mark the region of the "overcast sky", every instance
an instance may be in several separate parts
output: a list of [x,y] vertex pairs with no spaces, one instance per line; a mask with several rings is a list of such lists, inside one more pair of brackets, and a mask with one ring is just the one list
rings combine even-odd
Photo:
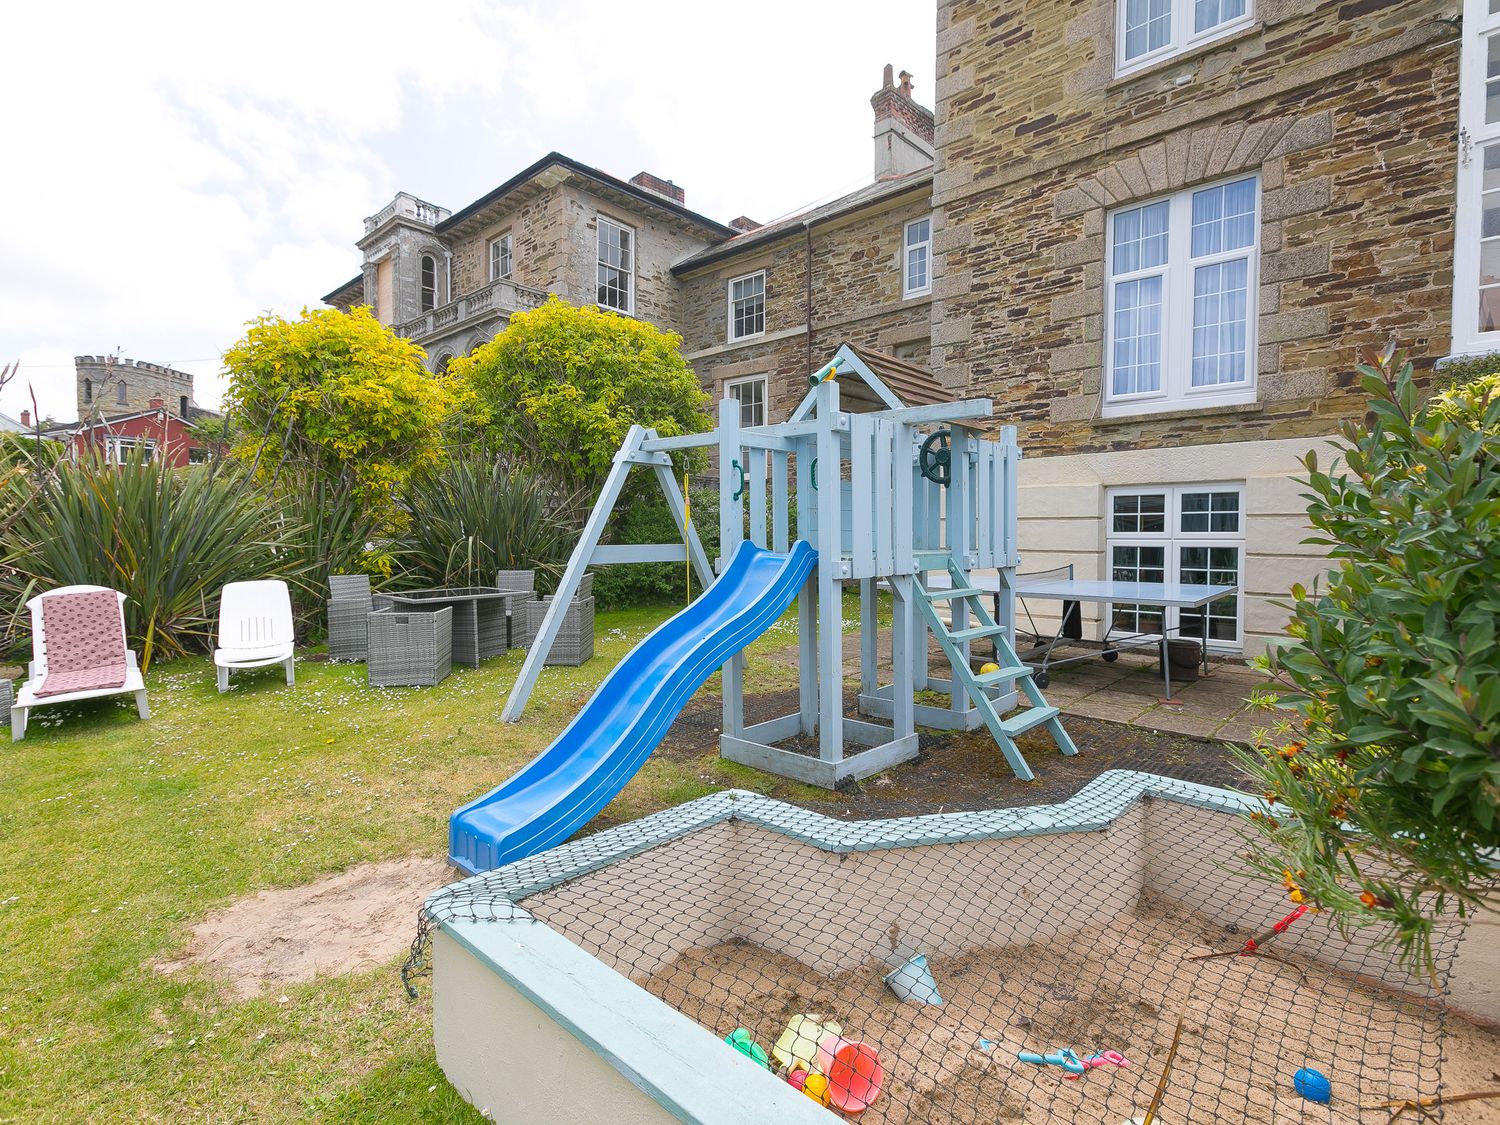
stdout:
[[0,363],[20,359],[21,377],[0,395],[0,410],[16,417],[34,391],[44,414],[75,418],[73,355],[114,352],[192,371],[201,405],[218,405],[220,355],[262,310],[291,315],[358,272],[362,221],[402,189],[455,211],[553,149],[625,179],[646,169],[686,188],[688,206],[723,222],[742,213],[762,222],[870,181],[873,94],[886,62],[914,72],[917,99],[931,106],[935,15],[932,1],[833,3],[822,0],[766,0],[750,6],[697,2],[504,2],[176,4],[4,4],[0,83]]

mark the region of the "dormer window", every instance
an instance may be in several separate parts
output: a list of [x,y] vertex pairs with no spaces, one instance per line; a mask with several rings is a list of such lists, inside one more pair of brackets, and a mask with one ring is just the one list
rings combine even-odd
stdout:
[[425,312],[432,311],[437,305],[437,268],[436,259],[430,255],[422,255],[421,262],[420,300],[420,311]]

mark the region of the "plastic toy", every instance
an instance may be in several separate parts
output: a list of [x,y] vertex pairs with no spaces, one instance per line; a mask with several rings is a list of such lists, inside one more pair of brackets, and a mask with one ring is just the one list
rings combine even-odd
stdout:
[[825,1106],[830,1106],[829,1079],[821,1074],[813,1073],[806,1077],[802,1090],[805,1095]]
[[846,1113],[855,1114],[862,1112],[877,1099],[883,1086],[884,1072],[877,1051],[871,1045],[831,1035],[824,1038],[818,1045],[818,1067],[827,1077],[828,1104]]
[[928,967],[925,955],[917,954],[884,977],[885,983],[901,1001],[929,1005],[942,1005],[943,1001]]
[[[1091,1069],[1106,1065],[1125,1067],[1131,1065],[1128,1059],[1116,1051],[1106,1051],[1097,1053],[1081,1060],[1085,1069]],[[1071,1080],[1076,1080],[1080,1078],[1080,1074],[1070,1073],[1066,1077]]]
[[1304,904],[1298,906],[1279,921],[1270,929],[1254,936],[1246,941],[1240,952],[1240,956],[1251,956],[1258,948],[1285,932],[1291,924],[1303,916],[1310,908]]
[[1324,1074],[1313,1068],[1298,1069],[1293,1078],[1293,1085],[1297,1092],[1307,1100],[1321,1104],[1328,1104],[1331,1099],[1331,1082]]
[[1017,1056],[1018,1060],[1036,1065],[1054,1065],[1062,1067],[1074,1075],[1081,1075],[1088,1069],[1083,1062],[1071,1048],[1064,1048],[1059,1051],[1049,1052],[1044,1055],[1027,1051],[1018,1052]]
[[741,1027],[735,1029],[730,1035],[725,1038],[724,1042],[732,1047],[761,1066],[769,1070],[770,1064],[765,1050],[755,1042],[750,1031]]
[[800,1091],[804,1089],[805,1083],[809,1076],[809,1071],[800,1068],[790,1071],[785,1080],[796,1089]]
[[772,1059],[777,1065],[811,1072],[816,1056],[819,1042],[828,1035],[839,1035],[842,1031],[841,1025],[835,1022],[820,1023],[810,1015],[794,1015],[774,1045],[771,1052]]
[[987,675],[1000,670],[999,665],[993,662],[988,662],[981,665],[979,671],[981,675]]

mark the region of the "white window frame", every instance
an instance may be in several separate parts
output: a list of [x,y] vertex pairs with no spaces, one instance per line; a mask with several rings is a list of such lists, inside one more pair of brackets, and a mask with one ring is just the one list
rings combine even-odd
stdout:
[[105,440],[105,459],[107,464],[123,465],[132,451],[137,448],[144,447],[146,451],[146,462],[155,461],[158,442],[154,439],[125,435],[107,434]]
[[[1112,577],[1115,547],[1163,547],[1164,579],[1167,583],[1181,581],[1181,547],[1235,547],[1238,551],[1235,635],[1233,641],[1209,640],[1209,651],[1236,653],[1244,649],[1245,570],[1247,559],[1247,534],[1246,489],[1243,482],[1186,483],[1111,487],[1105,490],[1104,525],[1105,534],[1104,577]],[[1238,497],[1238,530],[1234,532],[1185,532],[1181,530],[1182,504],[1184,495],[1204,492],[1235,493]],[[1164,497],[1164,530],[1160,532],[1117,532],[1113,531],[1114,499],[1123,495],[1160,495]],[[1165,607],[1161,610],[1168,636],[1181,636],[1180,628],[1183,617],[1196,618],[1200,610]],[[1108,629],[1114,617],[1115,605],[1108,602],[1103,608],[1103,627]]]
[[[767,425],[769,402],[769,383],[767,375],[761,374],[726,381],[724,388],[724,397],[732,398],[741,403],[742,414],[741,425]],[[758,423],[744,423],[743,418],[743,401],[734,392],[740,388],[759,384],[761,391],[760,407],[762,420]]]
[[[1485,149],[1491,145],[1500,146],[1500,122],[1485,123],[1487,51],[1491,37],[1500,36],[1500,14],[1491,14],[1487,0],[1464,0],[1459,109],[1459,128],[1451,353],[1457,355],[1483,354],[1500,349],[1500,330],[1480,331],[1479,304]],[[1500,204],[1500,190],[1495,195]]]
[[[729,279],[726,286],[727,338],[730,343],[738,342],[764,336],[766,331],[766,270],[761,270]],[[736,284],[754,279],[760,277],[761,283],[760,299],[761,303],[761,327],[759,331],[736,335],[737,322],[734,291]]]
[[[1259,172],[1227,177],[1169,195],[1150,198],[1116,208],[1107,214],[1105,229],[1105,304],[1103,338],[1102,409],[1103,417],[1253,403],[1257,394],[1260,253],[1262,192]],[[1246,380],[1238,383],[1192,387],[1193,307],[1193,269],[1241,258],[1248,258],[1246,308]],[[1115,292],[1117,284],[1162,274],[1162,310],[1161,385],[1157,390],[1120,394],[1113,392]],[[1192,198],[1196,192],[1250,179],[1255,183],[1252,238],[1249,247],[1242,247],[1191,258]],[[1114,228],[1117,215],[1166,200],[1169,204],[1167,261],[1164,266],[1153,266],[1117,276],[1114,272]]]
[[[418,281],[419,285],[419,313],[426,313],[434,311],[442,304],[438,268],[438,258],[430,252],[419,255]],[[432,268],[432,284],[430,290],[430,304],[427,304],[429,289],[426,283],[427,265],[430,261]]]
[[1193,30],[1195,0],[1170,0],[1170,32],[1166,44],[1129,60],[1125,59],[1125,43],[1127,0],[1115,0],[1115,75],[1124,76],[1153,66],[1158,63],[1235,33],[1255,23],[1255,0],[1247,0],[1245,13],[1199,32]]
[[[506,231],[489,242],[489,281],[510,280],[514,272],[513,240],[512,232]],[[506,268],[501,269],[502,262]]]
[[622,271],[625,277],[626,300],[625,307],[608,304],[595,300],[599,307],[634,316],[635,283],[638,260],[638,242],[636,229],[602,215],[596,215],[596,274],[594,292],[597,299],[599,287],[598,271],[600,267],[619,269],[603,260],[602,245],[604,229],[607,225],[630,236],[630,269]]
[[[932,290],[933,274],[932,231],[932,217],[929,215],[906,223],[903,229],[903,248],[901,260],[901,271],[903,299],[930,294]],[[911,257],[914,250],[921,250],[925,257],[926,265],[926,286],[914,287],[909,286]],[[912,228],[925,221],[928,225],[926,238],[912,242]]]

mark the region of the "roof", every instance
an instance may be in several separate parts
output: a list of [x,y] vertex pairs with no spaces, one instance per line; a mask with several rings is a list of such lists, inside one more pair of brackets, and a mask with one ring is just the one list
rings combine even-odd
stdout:
[[328,304],[334,304],[336,298],[357,287],[360,291],[358,297],[363,298],[363,273],[361,272],[346,282],[338,286],[320,298],[324,302]]
[[23,426],[19,420],[15,419],[8,415],[0,411],[0,432],[26,432],[27,427]]
[[[902,359],[844,342],[835,353],[834,362],[840,362],[838,376],[840,408],[863,413],[951,402],[953,397],[929,372]],[[813,386],[790,417],[790,421],[801,421],[815,408],[816,390]]]
[[727,241],[697,252],[675,263],[672,268],[674,274],[681,274],[801,231],[804,227],[821,223],[872,204],[906,193],[932,181],[933,171],[930,167],[897,177],[885,178],[824,204],[773,222],[750,232],[738,233]]
[[550,153],[480,198],[435,225],[434,230],[440,234],[459,225],[550,167],[559,167],[635,198],[640,201],[707,228],[725,238],[737,233],[733,228],[693,211],[670,199],[586,165],[555,151]]
[[[76,422],[56,426],[44,432],[43,437],[50,437],[74,435],[83,431],[109,427],[125,422],[156,416],[160,411],[153,409],[142,411],[136,411],[124,414],[92,417],[88,420],[81,419]],[[167,412],[167,422],[175,421],[190,427],[202,419],[221,417],[218,413],[207,409],[190,405],[188,418],[184,419],[174,413]]]

